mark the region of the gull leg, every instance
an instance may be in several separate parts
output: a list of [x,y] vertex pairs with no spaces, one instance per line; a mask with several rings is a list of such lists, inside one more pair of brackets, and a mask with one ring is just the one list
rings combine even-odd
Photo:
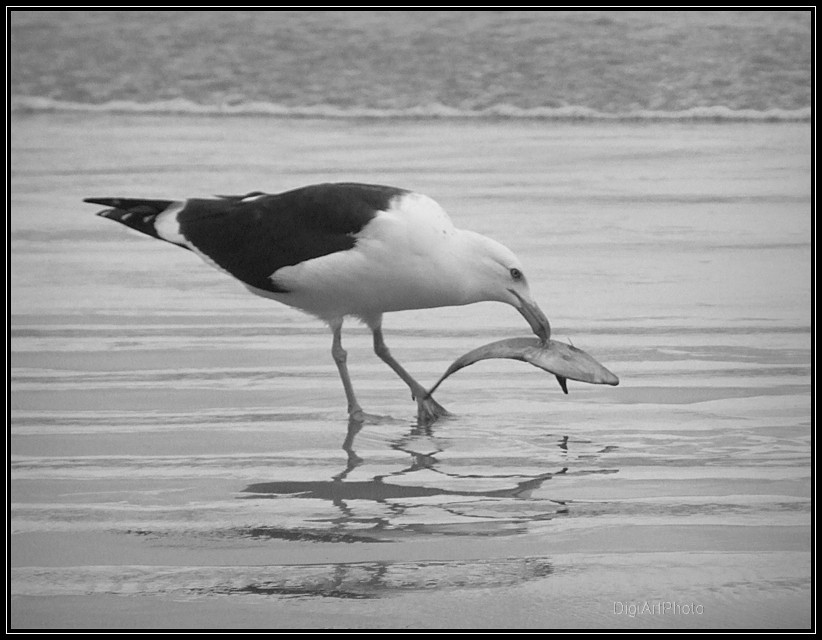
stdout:
[[333,333],[332,352],[332,356],[337,366],[341,380],[343,384],[347,400],[349,416],[351,420],[362,422],[365,416],[355,396],[347,366],[347,352],[343,349],[341,339],[342,320],[330,323]]
[[384,341],[381,326],[372,326],[374,351],[408,386],[418,406],[418,422],[423,425],[431,424],[439,418],[451,414],[436,402],[427,392],[393,357]]

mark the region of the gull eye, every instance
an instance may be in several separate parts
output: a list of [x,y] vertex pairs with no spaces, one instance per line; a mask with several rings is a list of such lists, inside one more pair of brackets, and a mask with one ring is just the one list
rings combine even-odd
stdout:
[[515,268],[511,268],[509,271],[511,278],[515,281],[519,281],[523,279],[523,274],[519,269]]

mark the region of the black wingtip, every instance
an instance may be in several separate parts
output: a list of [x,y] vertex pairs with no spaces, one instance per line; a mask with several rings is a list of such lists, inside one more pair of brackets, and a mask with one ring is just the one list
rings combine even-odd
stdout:
[[111,207],[118,207],[120,204],[120,198],[101,198],[93,197],[91,198],[86,198],[82,201],[90,204],[94,204]]
[[561,387],[565,395],[569,394],[568,393],[567,382],[567,378],[564,377],[559,375],[555,376]]

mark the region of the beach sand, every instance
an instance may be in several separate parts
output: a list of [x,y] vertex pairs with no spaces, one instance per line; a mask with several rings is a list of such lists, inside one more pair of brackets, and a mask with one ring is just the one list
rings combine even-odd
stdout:
[[[809,123],[575,123],[523,121],[330,120],[76,113],[15,115],[12,121],[11,242],[11,629],[551,629],[810,628],[811,621],[811,140]],[[309,316],[256,297],[191,254],[100,219],[81,199],[92,196],[185,197],[282,190],[316,182],[353,180],[390,184],[422,191],[441,202],[458,225],[495,237],[518,252],[557,338],[587,350],[621,378],[617,388],[572,384],[565,397],[552,377],[523,363],[494,360],[477,364],[449,378],[436,395],[456,415],[428,430],[417,427],[407,390],[370,351],[370,334],[352,322],[344,335],[354,382],[366,410],[387,417],[350,435],[327,328]],[[529,333],[520,316],[499,304],[387,315],[384,332],[393,352],[420,381],[430,384],[462,353],[491,340]]]

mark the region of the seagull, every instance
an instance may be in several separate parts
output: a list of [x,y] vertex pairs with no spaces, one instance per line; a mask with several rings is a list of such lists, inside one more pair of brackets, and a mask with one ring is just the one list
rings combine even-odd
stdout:
[[358,403],[347,367],[347,355],[342,344],[342,328],[345,317],[356,317],[372,330],[374,352],[407,384],[416,403],[418,423],[427,425],[449,414],[392,356],[383,338],[382,317],[387,312],[469,304],[484,301],[503,302],[516,308],[543,343],[548,343],[551,331],[549,321],[533,299],[522,264],[512,251],[494,240],[474,232],[456,228],[443,208],[428,196],[396,187],[355,183],[324,183],[273,194],[256,191],[244,195],[178,200],[120,198],[88,198],[83,201],[108,207],[97,214],[148,235],[191,251],[207,263],[240,281],[251,293],[297,308],[326,322],[333,335],[331,352],[343,384],[350,420],[362,422],[367,416]]

